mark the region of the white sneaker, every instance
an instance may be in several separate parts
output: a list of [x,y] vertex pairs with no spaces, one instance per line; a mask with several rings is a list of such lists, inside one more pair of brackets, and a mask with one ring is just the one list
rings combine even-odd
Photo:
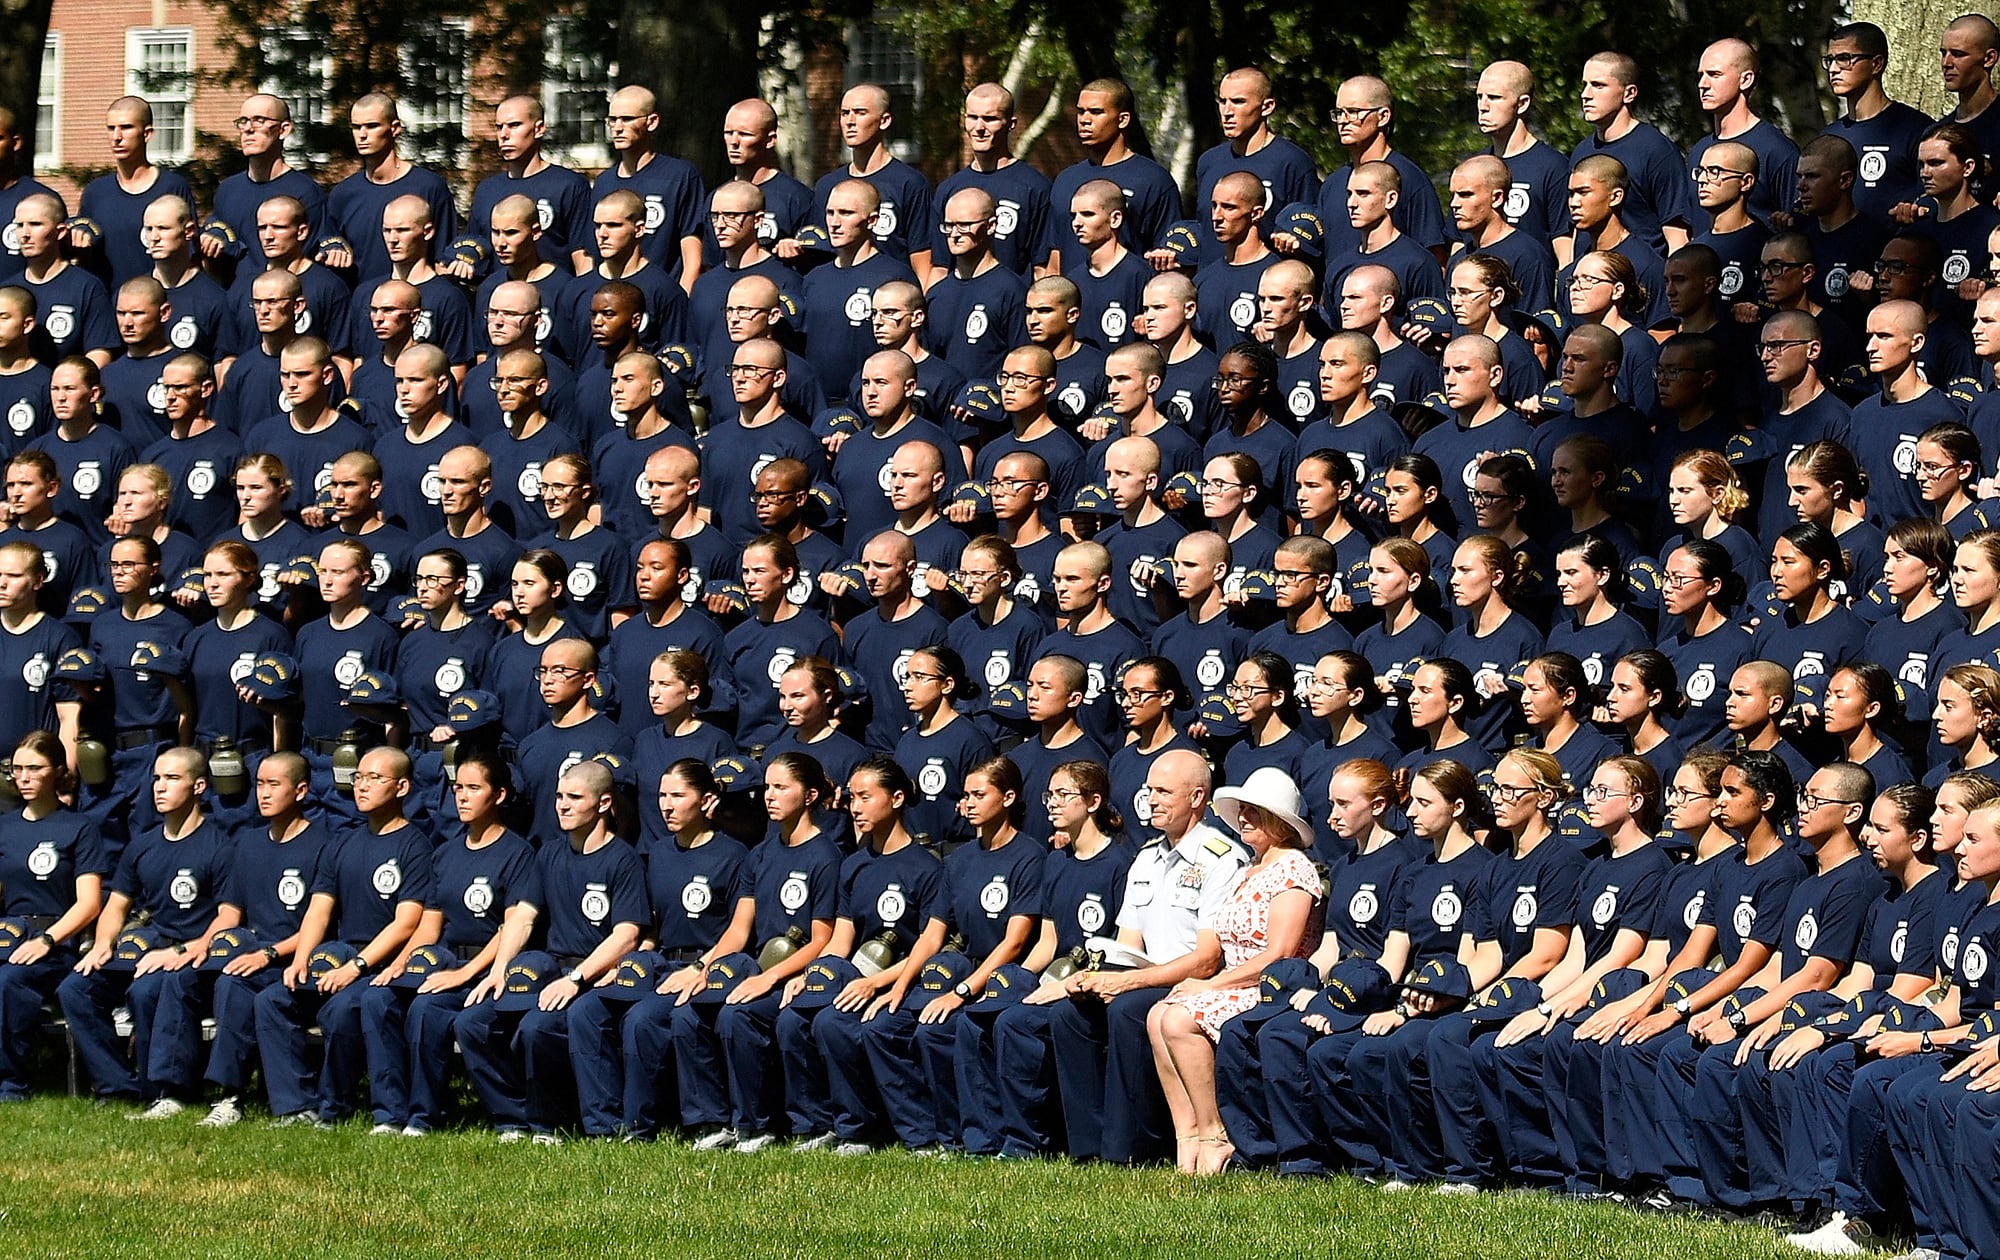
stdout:
[[1828,1256],[1857,1256],[1868,1250],[1859,1239],[1873,1236],[1864,1222],[1853,1221],[1843,1212],[1836,1210],[1824,1224],[1815,1230],[1785,1235],[1784,1241],[1795,1247],[1813,1254]]
[[170,1119],[180,1114],[186,1109],[184,1104],[172,1098],[163,1097],[156,1100],[141,1112],[131,1114],[127,1116],[127,1120],[157,1121]]
[[515,1129],[509,1129],[499,1132],[497,1139],[499,1143],[506,1144],[520,1143],[527,1140],[528,1135],[525,1130]]
[[532,1138],[532,1144],[537,1146],[552,1147],[558,1147],[563,1144],[563,1140],[559,1135],[552,1133],[535,1133]]
[[741,1140],[741,1136],[735,1129],[725,1127],[711,1132],[696,1140],[692,1145],[693,1150],[699,1152],[714,1151],[733,1146]]
[[214,1104],[204,1118],[197,1122],[198,1127],[218,1128],[234,1126],[242,1121],[243,1115],[240,1105],[235,1097],[225,1097]]
[[279,1116],[274,1116],[270,1122],[271,1127],[284,1128],[296,1127],[316,1124],[318,1119],[316,1113],[309,1111],[302,1111]]
[[733,1148],[734,1153],[743,1154],[755,1154],[772,1145],[777,1140],[774,1135],[767,1133],[755,1133],[743,1138],[737,1142]]
[[1940,1260],[1940,1253],[1935,1249],[1919,1246],[1893,1259],[1896,1260]]
[[1393,1177],[1380,1184],[1379,1189],[1385,1193],[1405,1193],[1413,1191],[1416,1187],[1412,1183]]
[[833,1154],[844,1157],[861,1156],[873,1153],[873,1148],[866,1143],[856,1142],[842,1142],[833,1148]]
[[386,1122],[376,1124],[369,1129],[369,1136],[397,1136],[401,1131],[399,1127]]
[[838,1143],[837,1135],[831,1132],[825,1132],[801,1139],[795,1143],[794,1149],[800,1151],[814,1151],[827,1150],[835,1147]]
[[1472,1183],[1459,1183],[1443,1182],[1434,1186],[1431,1191],[1434,1196],[1453,1197],[1476,1196],[1479,1192],[1478,1187]]
[[400,1136],[407,1138],[422,1138],[429,1136],[430,1130],[414,1125],[405,1125],[398,1131]]

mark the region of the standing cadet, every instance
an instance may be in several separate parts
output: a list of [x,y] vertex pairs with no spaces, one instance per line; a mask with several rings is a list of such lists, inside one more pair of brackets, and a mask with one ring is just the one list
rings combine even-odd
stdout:
[[34,730],[57,730],[73,764],[81,705],[74,698],[59,696],[54,686],[57,663],[66,651],[79,646],[78,636],[53,614],[38,609],[39,594],[48,579],[47,562],[42,550],[34,541],[18,538],[0,544],[0,676],[21,679],[20,691],[10,691],[10,703],[0,709],[0,746],[10,746]]
[[[1854,205],[1877,225],[1889,224],[1893,207],[1916,200],[1920,192],[1916,163],[1916,143],[1933,122],[1925,113],[1888,96],[1883,84],[1890,53],[1886,32],[1871,22],[1851,22],[1836,27],[1828,37],[1823,62],[1832,92],[1845,104],[1845,112],[1820,134],[1846,140],[1856,156]],[[1826,259],[1815,254],[1824,269]],[[1798,173],[1805,177],[1803,160]]]
[[881,195],[868,180],[846,178],[823,193],[823,223],[833,260],[808,274],[804,289],[803,331],[808,354],[820,371],[821,378],[836,394],[844,392],[865,357],[876,349],[872,320],[872,296],[879,287],[893,280],[916,281],[907,264],[877,248]]
[[1278,104],[1268,75],[1253,67],[1233,69],[1222,78],[1216,90],[1216,104],[1223,141],[1202,153],[1195,166],[1196,235],[1201,244],[1197,265],[1205,267],[1219,259],[1222,253],[1212,223],[1203,220],[1198,212],[1211,202],[1216,184],[1229,172],[1248,172],[1260,185],[1256,203],[1263,212],[1256,229],[1268,240],[1276,217],[1282,208],[1315,200],[1319,179],[1311,157],[1297,144],[1272,132],[1269,122]]
[[[1415,244],[1442,257],[1446,239],[1444,216],[1429,176],[1413,161],[1392,145],[1389,133],[1394,120],[1394,100],[1388,85],[1377,77],[1353,76],[1340,83],[1332,116],[1338,138],[1350,161],[1330,174],[1320,186],[1317,202],[1325,235],[1320,252],[1328,260],[1356,247],[1358,233],[1349,221],[1348,179],[1365,163],[1381,161],[1395,167],[1405,194],[1389,212],[1397,231],[1409,236]],[[1281,233],[1272,242],[1282,253],[1296,253],[1302,244],[1293,234]]]
[[[1078,333],[1100,351],[1109,351],[1137,335],[1132,327],[1151,271],[1142,254],[1126,244],[1124,226],[1128,201],[1114,181],[1094,178],[1078,187],[1068,201],[1070,232],[1078,249],[1068,251],[1062,279],[1078,289]],[[1076,408],[1080,419],[1084,409]]]
[[460,281],[472,280],[490,256],[488,248],[492,212],[499,202],[512,195],[524,195],[532,200],[546,256],[570,271],[583,271],[590,257],[586,225],[587,208],[594,198],[589,185],[579,173],[551,162],[541,152],[548,132],[540,98],[518,94],[502,101],[494,111],[495,140],[502,168],[480,182],[473,195],[463,237],[452,245],[453,258],[442,270]]
[[[1535,102],[1535,84],[1531,69],[1518,61],[1496,61],[1483,69],[1475,88],[1476,119],[1489,143],[1485,153],[1503,161],[1509,178],[1500,210],[1507,223],[1545,245],[1566,251],[1570,224],[1566,210],[1568,159],[1531,131],[1524,118]],[[1568,255],[1558,252],[1559,261],[1568,262]]]
[[[70,355],[85,355],[102,368],[119,349],[109,292],[96,276],[64,259],[57,239],[65,210],[56,196],[37,194],[22,198],[15,207],[11,226],[24,264],[20,280],[33,297],[34,322],[30,343],[37,358],[49,366]],[[144,274],[143,265],[133,274]]]
[[649,916],[643,866],[635,850],[612,831],[614,784],[610,769],[599,761],[583,761],[563,773],[553,794],[556,821],[566,837],[542,847],[522,897],[510,908],[490,971],[472,992],[453,1024],[474,1089],[504,1142],[522,1141],[532,1129],[535,1144],[560,1145],[557,1130],[573,1111],[574,1085],[568,1047],[568,1006],[636,946]]
[[[1689,149],[1686,166],[1698,184],[1706,153],[1718,143],[1733,142],[1749,148],[1754,155],[1755,182],[1748,191],[1751,216],[1768,226],[1773,213],[1790,210],[1796,183],[1797,146],[1777,128],[1754,112],[1748,100],[1760,74],[1757,52],[1747,41],[1732,37],[1716,41],[1701,53],[1697,74],[1696,97],[1710,124],[1710,132]],[[1689,220],[1691,237],[1705,230],[1704,215],[1694,211]]]
[[[0,110],[0,223],[11,223],[18,203],[30,195],[56,196],[53,190],[19,169],[25,140],[12,110]],[[16,242],[11,240],[0,241],[0,283],[16,284],[23,268],[23,257]]]
[[608,193],[622,189],[641,197],[644,208],[642,253],[691,294],[703,267],[704,188],[699,171],[688,160],[658,151],[657,134],[661,122],[654,93],[640,86],[625,86],[613,93],[607,107],[606,126],[616,162],[599,173],[591,187],[590,202],[599,204]]
[[244,99],[234,123],[246,168],[222,180],[213,194],[210,216],[199,235],[201,252],[206,259],[226,263],[232,274],[254,276],[268,266],[268,254],[260,239],[259,211],[271,199],[282,196],[296,199],[302,209],[301,221],[310,226],[308,239],[317,240],[324,226],[326,194],[311,173],[289,165],[284,147],[295,131],[288,102],[276,96],[258,93]]
[[[1126,250],[1142,255],[1163,243],[1168,227],[1181,217],[1181,194],[1173,178],[1159,163],[1134,149],[1131,136],[1138,123],[1132,88],[1119,78],[1098,78],[1079,87],[1076,99],[1076,137],[1086,154],[1085,159],[1062,170],[1053,180],[1050,203],[1058,216],[1071,206],[1086,183],[1108,181],[1122,193],[1124,218],[1118,226],[1117,237]],[[1071,275],[1085,266],[1088,247],[1051,230],[1050,266]]]
[[[962,121],[969,164],[940,182],[935,191],[932,205],[947,208],[951,197],[963,190],[977,187],[991,197],[994,205],[991,247],[1001,265],[1026,281],[1032,279],[1032,269],[1046,260],[1051,203],[1050,179],[1029,163],[1020,160],[1011,153],[1011,140],[1018,126],[1014,94],[998,83],[976,85],[966,96]],[[941,216],[930,243],[933,267],[946,256],[950,242],[944,223],[948,215]]]
[[1233,170],[1217,179],[1209,196],[1205,222],[1216,253],[1197,276],[1199,328],[1211,345],[1227,347],[1251,335],[1259,321],[1258,292],[1260,279],[1280,258],[1265,243],[1263,222],[1266,212],[1261,202],[1268,193],[1252,171]]
[[349,109],[350,128],[361,167],[333,188],[327,200],[326,225],[330,236],[320,239],[315,250],[318,260],[337,270],[350,270],[364,287],[391,273],[391,260],[383,245],[384,212],[389,204],[403,195],[419,196],[429,208],[435,231],[430,244],[457,237],[457,216],[450,190],[438,173],[411,163],[397,151],[403,128],[395,99],[379,92],[360,97]]
[[[735,179],[757,185],[765,195],[765,208],[754,226],[758,240],[787,261],[797,258],[802,248],[797,238],[801,228],[816,220],[814,191],[779,168],[777,157],[777,114],[771,105],[762,99],[750,98],[733,104],[725,116],[722,129],[723,152]],[[707,259],[711,266],[720,252],[712,231],[707,240]]]
[[833,192],[847,181],[862,180],[872,186],[879,196],[878,206],[869,226],[875,246],[886,256],[907,265],[918,278],[929,278],[933,267],[929,230],[933,221],[931,187],[921,174],[892,153],[886,135],[893,122],[889,92],[876,85],[863,83],[847,90],[838,106],[841,135],[851,154],[848,163],[822,176],[815,187],[814,218],[825,220]]
[[77,218],[70,226],[70,245],[79,252],[102,250],[97,256],[109,285],[117,285],[134,276],[147,273],[150,265],[142,240],[141,227],[145,208],[160,196],[180,197],[193,215],[194,197],[188,182],[179,174],[153,165],[148,152],[155,122],[151,105],[139,96],[127,95],[114,100],[107,110],[105,127],[114,169],[88,183],[80,197]]
[[938,229],[945,242],[949,268],[933,273],[934,282],[929,294],[929,346],[966,378],[984,380],[996,375],[1008,350],[1014,345],[1023,323],[1026,282],[997,259],[993,243],[998,224],[997,204],[989,193],[979,188],[965,188],[946,200]]
[[[1651,249],[1662,254],[1676,252],[1688,239],[1692,186],[1678,148],[1655,125],[1639,121],[1633,111],[1639,95],[1637,61],[1622,53],[1607,51],[1590,56],[1582,70],[1582,117],[1593,129],[1570,155],[1572,172],[1589,157],[1606,156],[1618,159],[1631,177],[1621,212],[1625,226]],[[1580,240],[1572,258],[1583,253]]]

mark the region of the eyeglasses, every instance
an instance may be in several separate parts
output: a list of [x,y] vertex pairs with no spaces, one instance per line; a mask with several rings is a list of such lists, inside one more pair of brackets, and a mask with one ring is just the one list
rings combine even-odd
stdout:
[[1467,498],[1475,507],[1486,506],[1492,506],[1513,500],[1516,496],[1501,492],[1485,491],[1470,491]]
[[1255,384],[1260,378],[1253,375],[1231,374],[1218,374],[1212,378],[1212,383],[1216,388]]
[[1271,575],[1274,582],[1283,585],[1290,585],[1313,581],[1317,575],[1310,571],[1287,569],[1272,569]]
[[273,129],[282,125],[281,120],[269,117],[255,116],[240,116],[233,120],[234,127],[238,130],[254,130]]
[[1225,686],[1225,693],[1232,697],[1246,697],[1254,695],[1271,693],[1278,690],[1272,687],[1232,682]]
[[1703,582],[1709,580],[1698,574],[1677,573],[1669,570],[1662,573],[1662,586],[1669,590],[1677,590],[1691,583]]
[[1599,802],[1614,798],[1623,798],[1633,796],[1632,792],[1615,790],[1607,786],[1592,784],[1583,789],[1581,795],[1586,800]]
[[953,570],[949,576],[952,581],[960,585],[982,584],[988,581],[998,579],[1000,575],[999,571],[976,570],[961,570]]
[[1664,801],[1671,806],[1675,806],[1698,800],[1706,800],[1715,799],[1714,794],[1699,792],[1693,792],[1674,786],[1669,786],[1664,793]]
[[920,681],[938,683],[945,681],[949,676],[941,674],[910,669],[905,672],[906,681]]
[[1130,703],[1144,703],[1168,693],[1163,689],[1116,688],[1112,694],[1113,702],[1121,706]]
[[1502,784],[1495,782],[1488,787],[1488,794],[1497,801],[1510,804],[1518,802],[1543,790],[1538,787]]
[[152,567],[152,563],[145,561],[127,561],[111,560],[108,566],[112,572],[130,572]]
[[355,784],[368,783],[388,783],[394,781],[392,776],[370,771],[358,771],[353,774],[352,779]]
[[1003,388],[1008,386],[1023,387],[1040,382],[1046,383],[1056,378],[1033,373],[1004,371],[995,376],[996,383]]
[[730,305],[724,307],[724,314],[728,317],[741,317],[745,318],[759,314],[768,313],[771,308],[745,305]]
[[731,364],[724,369],[726,375],[732,379],[759,379],[773,375],[780,369],[766,366],[743,364]]
[[940,223],[940,230],[947,235],[968,235],[976,232],[992,221],[983,219],[982,220],[957,222],[947,221]]
[[580,483],[566,483],[555,481],[543,480],[540,487],[543,494],[554,494],[558,495],[572,493],[582,488]]
[[1051,788],[1044,792],[1042,798],[1043,804],[1047,807],[1053,807],[1073,799],[1081,799],[1082,793],[1074,789],[1061,789]]
[[504,388],[521,389],[527,389],[544,378],[527,377],[494,377],[489,382],[490,389],[497,393]]
[[1809,812],[1830,804],[1849,805],[1862,804],[1862,801],[1820,797],[1804,787],[1798,790],[1797,800],[1799,808],[1803,811]]
[[790,498],[803,496],[806,491],[782,490],[757,490],[751,492],[749,496],[753,503],[774,503]]
[[524,321],[539,314],[539,310],[535,311],[515,311],[494,307],[489,307],[487,313],[488,319],[504,319],[520,321]]
[[1386,107],[1335,107],[1328,112],[1330,120],[1337,123],[1344,122],[1357,122],[1365,119],[1368,115],[1379,112],[1386,112]]
[[1762,261],[1759,266],[1760,274],[1767,277],[1780,275],[1793,270],[1801,269],[1809,264],[1805,262],[1776,259],[1768,259]]
[[1612,285],[1619,282],[1610,278],[1593,276],[1582,273],[1574,273],[1569,280],[1570,287],[1594,287],[1598,285]]
[[432,587],[443,588],[457,582],[461,582],[465,579],[447,574],[443,575],[428,575],[419,573],[413,577],[413,585],[420,588]]
[[1034,479],[993,477],[988,479],[985,483],[989,490],[1011,494],[1027,488],[1047,483]]
[[1823,69],[1831,70],[1837,66],[1844,69],[1874,59],[1873,55],[1859,52],[1843,52],[1824,55],[1819,59]]
[[1203,478],[1198,483],[1198,489],[1204,492],[1210,491],[1223,492],[1243,489],[1246,483],[1230,481],[1217,478]]
[[1717,166],[1702,166],[1694,169],[1693,175],[1696,182],[1714,182],[1729,179],[1740,179],[1747,178],[1751,172],[1740,172]]
[[708,216],[711,222],[724,223],[738,223],[748,220],[759,212],[745,211],[735,211],[711,210]]
[[533,671],[533,676],[538,680],[545,678],[564,680],[583,676],[594,671],[565,665],[537,665]]
[[1908,261],[1889,259],[1883,259],[1875,262],[1871,269],[1877,276],[1898,276],[1910,273],[1916,270],[1916,264]]
[[1659,380],[1676,380],[1694,370],[1676,365],[1656,364],[1653,370],[1654,377]]
[[1809,345],[1811,339],[1777,339],[1758,342],[1756,352],[1761,359],[1775,357],[1791,348]]

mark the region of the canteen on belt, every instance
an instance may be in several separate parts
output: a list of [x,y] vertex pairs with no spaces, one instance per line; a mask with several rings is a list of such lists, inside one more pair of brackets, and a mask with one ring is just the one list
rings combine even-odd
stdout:
[[240,796],[248,791],[248,779],[241,753],[227,737],[218,737],[214,742],[214,747],[209,759],[209,780],[211,788],[219,795],[226,797]]
[[863,977],[876,975],[895,963],[898,957],[897,934],[893,930],[885,932],[863,944],[856,952],[853,962],[856,969]]
[[79,739],[76,752],[79,778],[82,783],[93,788],[102,786],[110,780],[110,754],[105,744],[93,736],[85,735]]
[[781,937],[773,939],[764,946],[757,959],[760,970],[767,971],[797,953],[807,940],[807,934],[803,928],[794,925]]
[[335,785],[339,789],[352,791],[354,776],[361,756],[359,732],[349,727],[340,733],[336,747],[332,755],[332,772]]

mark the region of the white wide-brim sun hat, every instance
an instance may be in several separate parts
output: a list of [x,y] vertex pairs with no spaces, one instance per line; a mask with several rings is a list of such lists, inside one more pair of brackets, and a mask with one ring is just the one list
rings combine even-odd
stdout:
[[1241,805],[1253,805],[1294,830],[1298,844],[1309,844],[1315,830],[1302,816],[1303,803],[1299,788],[1285,772],[1275,767],[1261,767],[1250,774],[1241,786],[1226,786],[1215,791],[1212,804],[1215,813],[1234,830],[1240,833]]

